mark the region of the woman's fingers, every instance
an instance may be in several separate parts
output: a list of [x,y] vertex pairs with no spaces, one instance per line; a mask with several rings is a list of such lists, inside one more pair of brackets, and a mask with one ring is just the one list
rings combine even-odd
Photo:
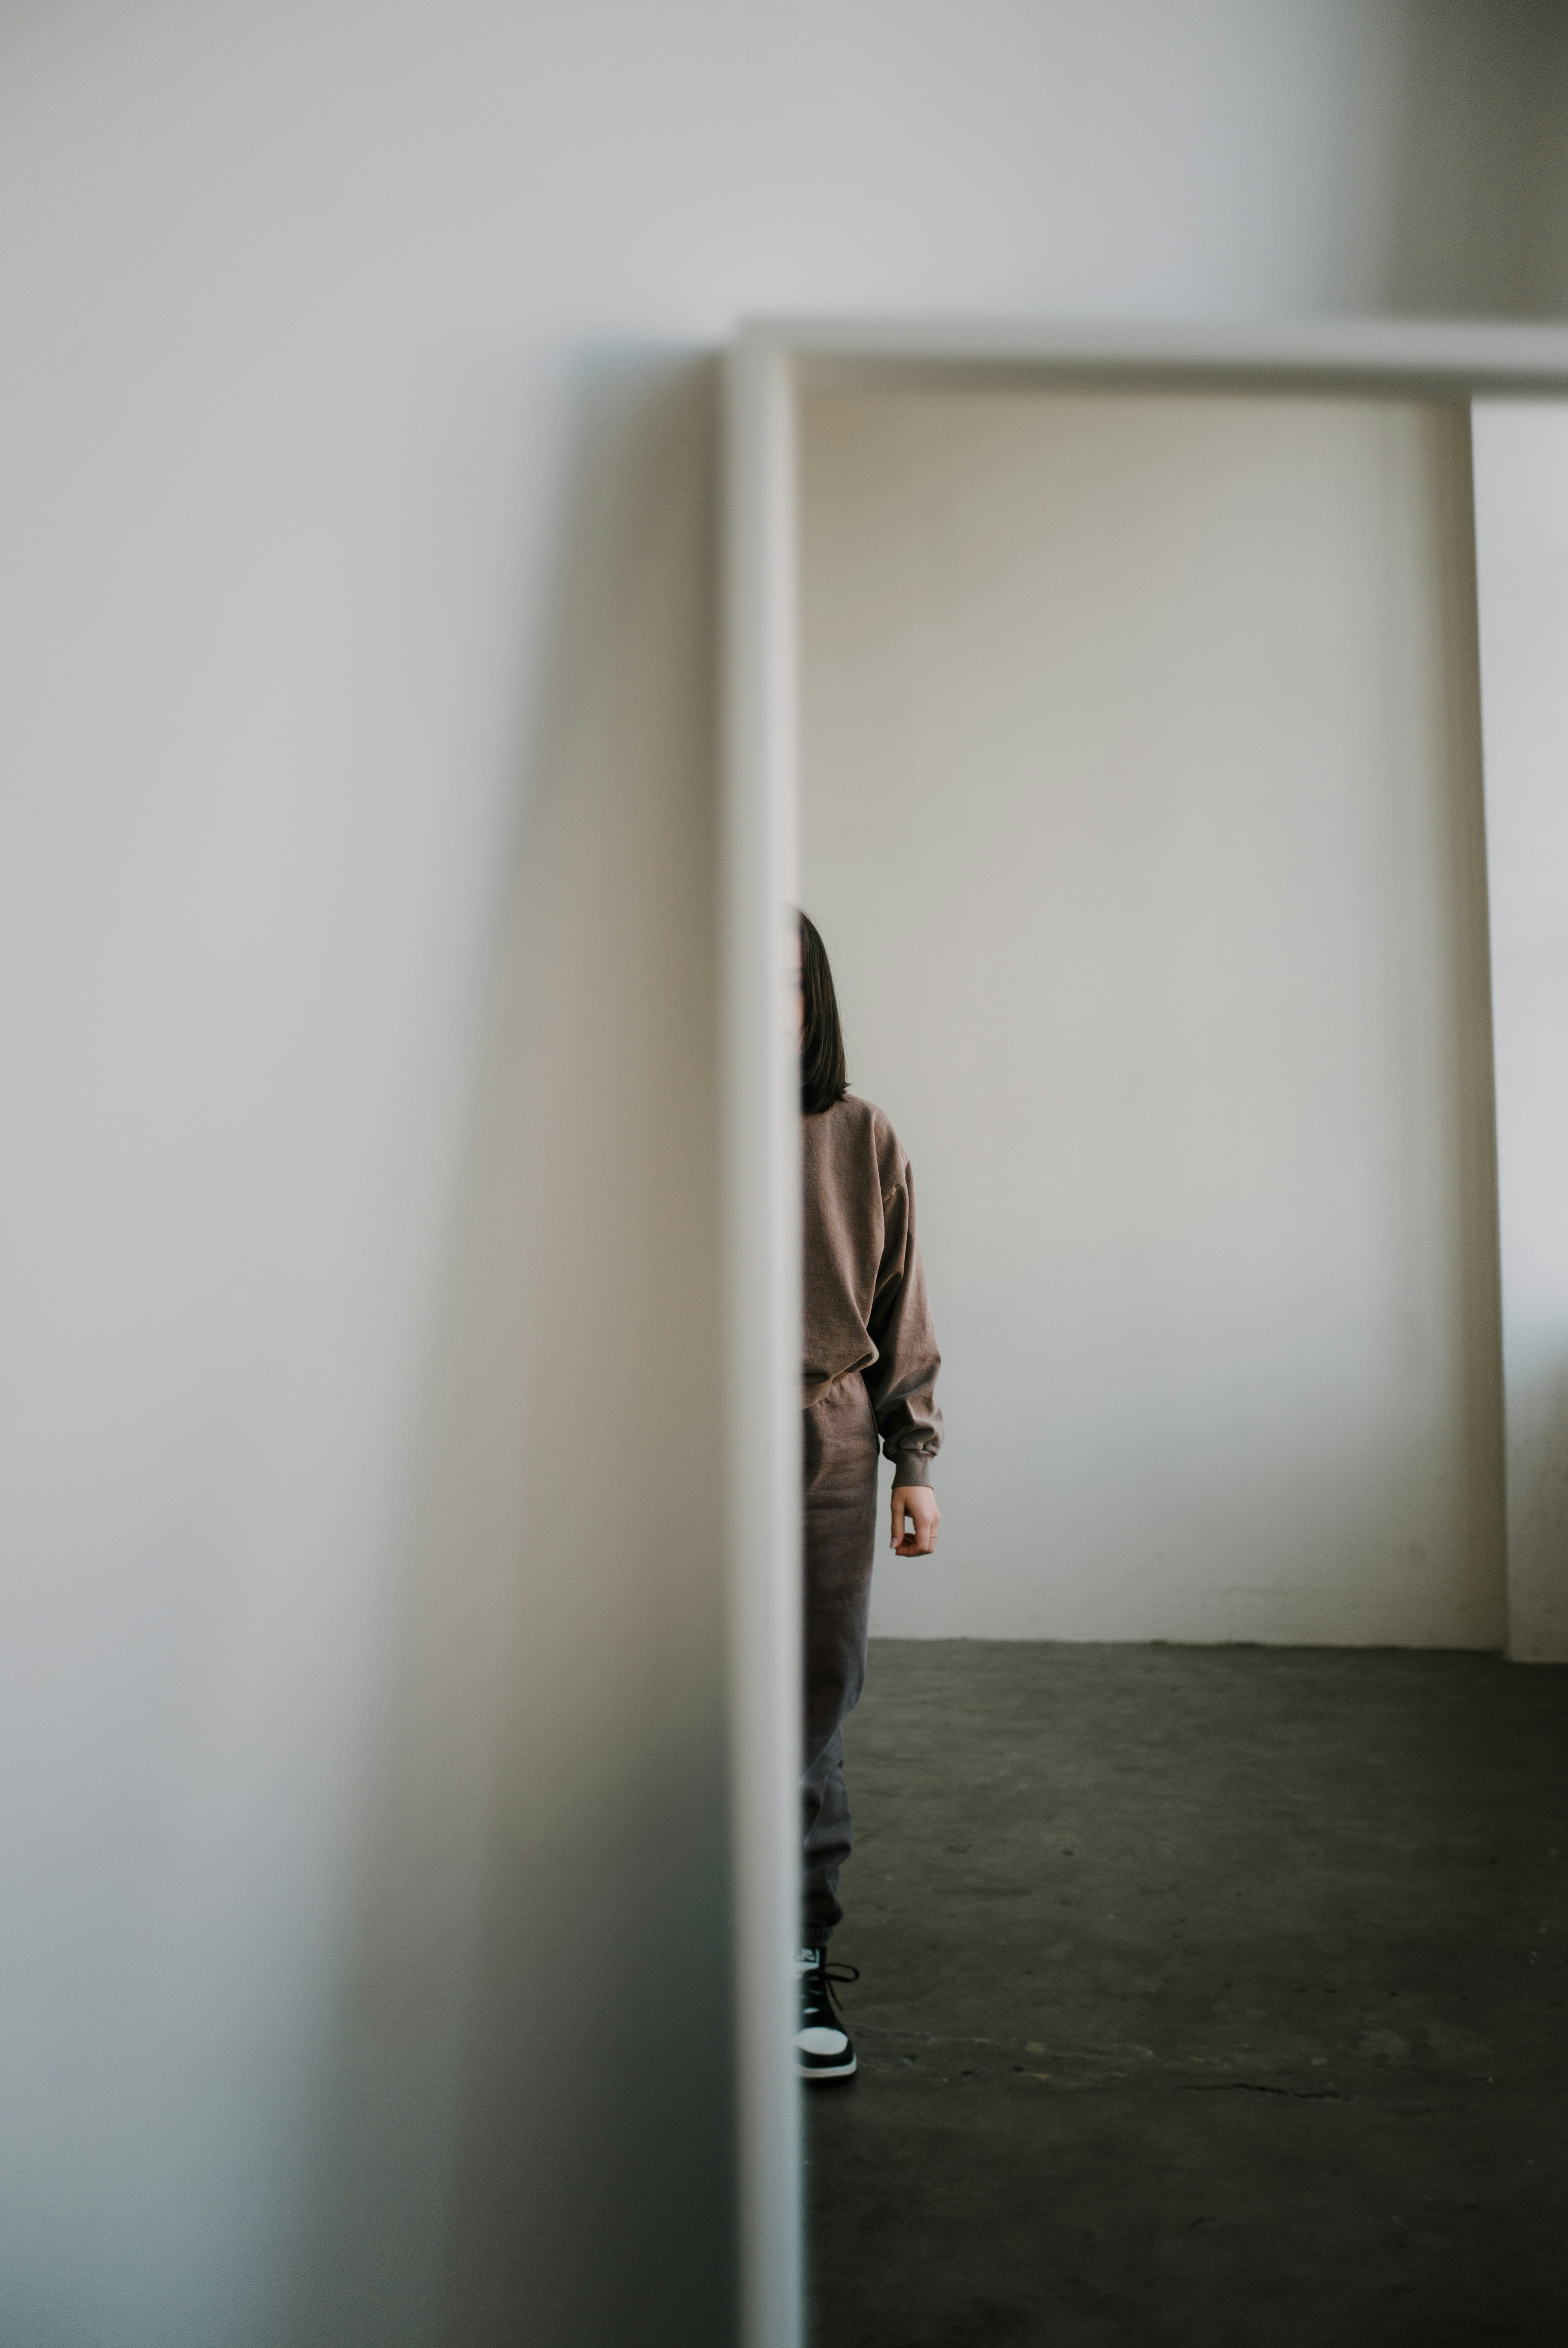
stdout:
[[[893,1546],[896,1553],[905,1557],[932,1553],[941,1516],[933,1494],[927,1486],[896,1488],[893,1496]],[[913,1522],[913,1533],[907,1529],[906,1519]]]

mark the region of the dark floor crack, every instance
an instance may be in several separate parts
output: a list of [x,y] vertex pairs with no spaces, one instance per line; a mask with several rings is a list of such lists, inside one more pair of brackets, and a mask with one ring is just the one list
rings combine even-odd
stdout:
[[1238,2092],[1278,2096],[1293,2099],[1344,2102],[1346,2098],[1334,2089],[1304,2090],[1260,2083],[1232,2081],[1228,2082],[1184,2082],[1189,2092],[1212,2093]]

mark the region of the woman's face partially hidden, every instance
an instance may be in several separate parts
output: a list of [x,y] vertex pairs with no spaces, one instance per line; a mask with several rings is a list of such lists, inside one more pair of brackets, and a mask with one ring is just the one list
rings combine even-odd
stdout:
[[790,964],[790,982],[794,991],[794,1044],[797,1053],[804,1044],[804,1014],[802,945],[797,927],[794,933]]

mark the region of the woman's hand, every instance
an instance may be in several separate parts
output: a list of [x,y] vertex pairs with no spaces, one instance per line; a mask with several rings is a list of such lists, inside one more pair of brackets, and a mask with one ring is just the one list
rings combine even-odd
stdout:
[[[892,1548],[897,1554],[905,1557],[930,1554],[934,1550],[940,1514],[933,1491],[927,1486],[896,1486],[892,1497]],[[907,1529],[906,1519],[913,1520],[913,1532]]]

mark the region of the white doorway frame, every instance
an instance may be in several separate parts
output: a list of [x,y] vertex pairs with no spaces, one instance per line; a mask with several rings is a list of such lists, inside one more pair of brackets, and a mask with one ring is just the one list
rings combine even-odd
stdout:
[[[798,1097],[785,960],[798,868],[797,394],[805,386],[990,388],[1123,387],[1337,394],[1450,402],[1568,399],[1568,332],[1558,328],[1346,320],[1296,324],[1195,327],[782,321],[747,324],[730,346],[726,385],[723,928],[729,1517],[743,2348],[798,2348],[802,2325],[799,2094],[789,2049],[797,1897],[800,1630]],[[1528,1004],[1515,983],[1514,928],[1530,917],[1516,882],[1568,838],[1540,791],[1514,788],[1501,812],[1482,693],[1504,1342],[1504,1422],[1516,1417],[1509,1331],[1532,1310],[1511,1272],[1511,1237],[1568,1195],[1568,1095],[1547,1136],[1562,1163],[1542,1164],[1542,1118],[1530,1107],[1552,1038],[1568,1034],[1568,902],[1542,1004],[1540,953]],[[1568,1472],[1562,1473],[1558,1519],[1532,1529],[1537,1548],[1568,1555]],[[1512,1532],[1521,1465],[1510,1457],[1511,1623],[1518,1588]],[[1491,839],[1506,832],[1509,870],[1500,878]],[[1541,1653],[1511,1635],[1511,1653]]]

